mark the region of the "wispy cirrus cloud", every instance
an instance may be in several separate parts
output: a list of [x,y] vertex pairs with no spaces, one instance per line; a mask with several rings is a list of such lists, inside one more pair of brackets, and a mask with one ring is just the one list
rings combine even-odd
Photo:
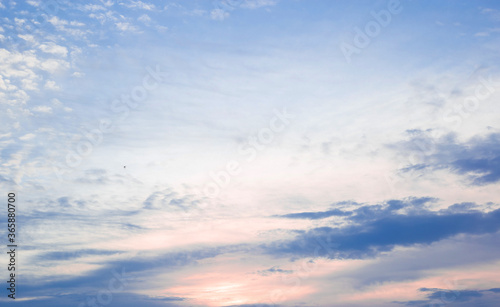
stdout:
[[[243,0],[154,2],[145,0],[72,2],[68,1],[1,1],[0,61],[0,184],[19,193],[22,260],[18,305],[25,306],[221,306],[369,306],[445,304],[455,295],[454,305],[498,306],[500,217],[497,201],[499,143],[496,80],[500,47],[496,41],[498,6],[470,3],[452,6],[445,2],[383,1],[367,5],[356,2]],[[352,41],[370,42],[349,66],[338,47],[347,34]],[[274,109],[295,115],[292,122],[277,135]],[[214,179],[225,187],[211,199],[202,192],[206,183]],[[242,162],[241,171],[227,179],[226,173],[235,160]],[[61,174],[64,169],[78,153],[80,164]],[[396,172],[402,178],[393,186],[385,180]],[[7,236],[6,219],[0,219],[0,236]],[[397,16],[387,13],[392,8],[405,7]],[[1,296],[0,304],[11,303]]]

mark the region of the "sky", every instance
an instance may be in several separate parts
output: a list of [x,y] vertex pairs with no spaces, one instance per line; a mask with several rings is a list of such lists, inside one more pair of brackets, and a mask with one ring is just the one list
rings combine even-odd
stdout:
[[[326,307],[331,306],[498,306],[500,302],[500,104],[500,5],[499,1],[403,0],[345,1],[310,0],[76,1],[58,0],[0,0],[0,188],[5,204],[10,191],[16,193],[16,299],[9,298],[4,282],[0,305],[68,307],[105,306],[276,306]],[[7,211],[4,205],[0,222],[2,248],[0,279],[8,281]]]

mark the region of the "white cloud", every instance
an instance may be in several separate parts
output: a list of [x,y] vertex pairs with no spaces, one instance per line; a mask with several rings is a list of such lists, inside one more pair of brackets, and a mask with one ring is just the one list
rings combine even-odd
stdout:
[[108,11],[104,13],[98,12],[100,13],[93,13],[89,14],[89,17],[97,20],[102,24],[103,24],[107,21],[115,21],[115,22],[119,20],[112,11]]
[[57,86],[56,82],[51,80],[48,80],[45,84],[44,88],[46,89],[53,90],[59,90],[60,88],[61,87]]
[[490,28],[492,29],[488,29],[485,31],[479,32],[474,35],[474,36],[479,37],[487,37],[494,33],[498,33],[500,32],[500,28]]
[[160,32],[164,32],[168,30],[168,27],[158,25],[157,27],[156,25],[156,29]]
[[152,20],[151,19],[147,14],[145,14],[141,15],[138,19],[140,21],[144,23],[148,23]]
[[244,1],[241,5],[242,8],[255,9],[262,7],[268,6],[272,6],[276,4],[276,1],[272,0],[246,0],[248,1]]
[[22,83],[22,88],[25,90],[37,90],[38,88],[38,84],[32,79],[24,79],[20,82]]
[[23,61],[26,66],[32,68],[37,67],[35,66],[39,65],[40,61],[37,57],[34,50],[29,50],[24,52],[23,51],[21,61]]
[[15,24],[19,27],[22,27],[26,21],[25,19],[14,18],[14,20]]
[[29,140],[30,140],[36,137],[36,135],[32,133],[29,133],[23,136],[19,137],[19,139],[24,141]]
[[56,15],[48,20],[52,25],[56,27],[63,26],[68,24],[68,21],[60,19]]
[[88,11],[93,11],[106,10],[103,6],[94,4],[88,4],[86,5],[82,6],[83,10]]
[[109,7],[113,5],[114,5],[114,4],[113,0],[109,0],[107,1],[101,0],[101,2],[104,6]]
[[56,106],[62,106],[62,102],[56,98],[52,98],[54,99],[51,99],[51,102]]
[[71,21],[70,24],[72,26],[85,26],[85,24],[80,22],[75,21]]
[[206,14],[206,11],[204,10],[199,9],[195,9],[191,11],[190,14],[190,15],[195,16],[202,16]]
[[52,113],[52,108],[48,106],[38,106],[34,108],[33,109],[34,112],[43,113],[49,114]]
[[116,26],[119,30],[126,32],[124,31],[129,31],[134,32],[138,30],[137,27],[134,26],[127,22],[118,22],[117,21]]
[[500,11],[496,9],[486,8],[485,8],[481,10],[481,13],[491,16],[492,18],[496,20],[500,20]]
[[212,9],[210,16],[211,14],[211,19],[218,20],[223,20],[229,17],[229,13],[221,9],[214,9],[213,11]]
[[16,51],[11,52],[5,49],[0,49],[0,71],[1,75],[0,80],[0,89],[5,91],[2,96],[2,101],[10,105],[23,104],[29,100],[29,96],[24,90],[38,90],[38,82],[42,78],[35,73],[34,69],[40,65],[40,61],[38,60],[34,51],[32,50],[25,51],[21,53]]
[[27,3],[35,7],[39,7],[40,5],[40,1],[30,0],[26,1]]
[[23,34],[25,35],[18,35],[18,37],[28,42],[33,43],[34,43],[35,45],[36,41],[33,35],[27,34]]
[[58,31],[62,31],[65,32],[71,36],[78,37],[84,37],[86,33],[90,33],[90,30],[84,30],[72,28],[71,28],[67,26],[81,27],[85,25],[85,24],[77,21],[73,21],[69,22],[65,20],[63,20],[55,16],[48,20]]
[[43,70],[53,73],[59,70],[68,68],[69,64],[65,61],[53,59],[49,59],[41,63],[40,68]]
[[[5,81],[3,79],[2,75],[0,75],[0,89],[3,90],[7,90],[7,85]],[[8,82],[9,82],[9,80],[5,80]]]
[[60,46],[54,43],[50,42],[49,43],[45,43],[39,46],[39,49],[46,53],[49,53],[57,55],[64,57],[66,57],[68,52],[67,48],[63,46]]
[[155,5],[153,4],[147,3],[140,1],[133,1],[133,0],[128,3],[123,3],[121,4],[129,8],[135,8],[147,10],[151,11],[156,9]]

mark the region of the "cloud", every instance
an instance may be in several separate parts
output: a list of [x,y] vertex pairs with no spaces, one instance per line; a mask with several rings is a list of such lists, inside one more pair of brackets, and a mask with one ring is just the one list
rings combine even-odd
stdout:
[[35,44],[36,42],[36,41],[33,35],[27,34],[21,34],[19,35],[18,36],[18,37],[28,42]]
[[81,7],[85,11],[98,11],[102,10],[104,11],[107,9],[103,7],[103,6],[95,4],[87,4]]
[[230,1],[220,0],[215,3],[216,8],[210,11],[210,15],[211,19],[216,20],[224,20],[230,16],[229,11],[239,8],[246,9],[257,9],[263,7],[271,6],[276,5],[277,1],[271,0],[260,0]]
[[280,269],[280,268],[275,266],[266,270],[258,271],[257,274],[264,276],[268,276],[274,274],[290,274],[294,272],[291,270],[286,270]]
[[49,261],[63,261],[74,260],[78,258],[95,255],[115,255],[123,252],[121,251],[110,251],[106,250],[88,249],[80,249],[82,250],[68,251],[60,251],[42,252],[37,255],[35,260],[44,262]]
[[48,114],[52,113],[52,108],[49,106],[37,106],[32,109],[35,112],[40,113],[44,113]]
[[481,11],[481,13],[486,15],[487,16],[488,16],[494,20],[498,21],[499,19],[500,21],[500,12],[498,9],[488,8],[483,8]]
[[[427,288],[420,288],[419,291],[424,293],[431,292],[425,296],[428,298],[425,300],[418,300],[403,302],[394,302],[408,306],[433,306],[435,303],[437,306],[450,304],[454,306],[481,306],[490,307],[497,306],[499,298],[497,289],[479,290],[459,290],[449,289]],[[486,296],[486,299],[480,300]]]
[[348,216],[352,214],[352,212],[345,212],[341,210],[337,209],[332,210],[320,212],[308,212],[292,213],[284,215],[278,215],[277,217],[287,218],[294,219],[320,219],[327,218],[333,216]]
[[40,68],[48,72],[52,73],[69,68],[69,64],[66,61],[54,59],[50,59],[43,61],[40,66]]
[[242,8],[253,9],[255,9],[268,6],[272,6],[276,5],[277,1],[273,0],[246,0],[248,1],[243,1],[241,5]]
[[280,307],[285,305],[271,304],[244,304],[242,305],[229,305],[225,307]]
[[39,2],[41,1],[29,0],[25,2],[27,2],[27,3],[35,7],[39,7],[41,3]]
[[125,32],[126,31],[135,32],[139,29],[137,27],[127,22],[117,22],[116,25],[117,29],[118,29]]
[[124,257],[116,257],[125,251],[110,250],[106,251],[92,249],[78,250],[69,253],[57,252],[42,253],[39,257],[48,265],[51,261],[57,263],[71,261],[89,255],[101,255],[109,257],[108,261],[98,269],[83,273],[78,276],[52,278],[49,282],[45,280],[40,284],[40,280],[32,279],[24,285],[24,296],[35,296],[42,295],[48,289],[54,290],[51,293],[63,292],[76,294],[80,294],[84,291],[88,293],[97,293],[99,289],[106,289],[109,279],[113,277],[113,272],[122,272],[131,280],[149,275],[152,271],[177,269],[184,266],[190,265],[194,265],[200,260],[214,257],[224,252],[228,252],[234,249],[230,247],[222,247],[220,248],[208,248],[189,251],[162,253],[154,255],[146,255],[144,252],[137,256],[127,255],[126,260],[120,260]]
[[142,1],[136,1],[132,0],[127,3],[119,3],[129,8],[134,8],[141,9],[145,10],[152,11],[156,9],[155,5],[151,3],[147,3]]
[[363,222],[370,221],[393,215],[398,212],[403,213],[416,215],[428,212],[427,205],[437,202],[438,198],[426,197],[409,197],[401,200],[395,199],[386,201],[384,204],[374,205],[366,205],[360,206],[352,211],[356,214],[349,219],[356,222]]
[[421,288],[420,291],[425,292],[433,292],[427,296],[430,299],[441,299],[444,301],[459,301],[463,302],[464,301],[468,301],[473,298],[481,297],[482,295],[480,291],[468,290],[451,291],[444,289],[435,289]]
[[59,90],[60,88],[61,87],[57,86],[56,82],[51,80],[49,80],[45,83],[44,87],[45,89],[52,90]]
[[78,183],[86,183],[101,184],[105,184],[110,182],[111,180],[107,173],[107,171],[103,169],[91,169],[85,171],[85,175],[82,177],[76,179],[75,181]]
[[274,242],[263,246],[269,254],[297,257],[321,256],[333,259],[359,259],[374,256],[382,252],[393,250],[397,246],[412,246],[418,244],[430,244],[460,234],[469,234],[473,235],[490,233],[494,233],[500,229],[500,209],[486,213],[475,211],[464,213],[454,213],[452,209],[443,213],[421,209],[409,214],[394,213],[394,211],[402,208],[397,202],[393,202],[384,209],[374,205],[374,209],[363,207],[355,211],[355,215],[350,218],[358,224],[337,228],[327,227],[314,228],[307,231],[299,231],[300,234],[291,240]]
[[186,211],[199,208],[200,202],[198,199],[194,199],[191,195],[185,195],[181,197],[178,193],[175,192],[170,189],[166,189],[162,191],[157,191],[148,196],[148,197],[143,203],[144,209],[158,209],[171,211],[175,211],[179,210]]
[[[108,286],[104,285],[102,289],[93,289],[94,291],[87,289],[85,293],[71,294],[61,293],[50,295],[43,295],[19,298],[16,297],[17,305],[22,306],[33,306],[33,301],[36,301],[36,306],[43,307],[56,307],[79,306],[104,306],[102,305],[97,305],[99,292],[108,290]],[[178,297],[152,297],[145,295],[120,291],[112,293],[109,297],[103,295],[103,299],[98,301],[105,302],[109,302],[110,306],[116,306],[131,307],[147,305],[153,307],[178,307],[180,302],[184,300],[184,298]],[[112,280],[113,276],[110,276],[107,281]],[[117,284],[116,287],[120,288],[122,284]],[[122,287],[127,291],[128,287]]]
[[51,24],[57,28],[59,28],[63,26],[68,24],[68,21],[60,19],[59,17],[55,16],[51,17],[53,18],[48,19],[48,20]]
[[36,135],[32,133],[29,133],[23,136],[19,137],[19,139],[25,141],[30,140],[36,137]]
[[148,23],[152,20],[151,19],[147,14],[145,14],[141,15],[138,19],[140,21],[147,24]]
[[230,14],[227,12],[221,9],[215,9],[210,12],[211,19],[216,20],[223,20],[229,17]]
[[60,46],[54,43],[50,42],[42,44],[38,47],[38,48],[44,52],[60,56],[65,57],[67,56],[68,51],[66,47]]
[[500,181],[500,133],[491,133],[485,136],[476,136],[464,142],[459,142],[454,134],[449,134],[440,138],[433,138],[423,131],[412,131],[412,136],[410,140],[398,143],[391,147],[396,149],[403,153],[408,155],[417,154],[421,160],[420,162],[409,166],[403,169],[404,172],[412,171],[421,172],[429,170],[433,170],[446,169],[469,179],[471,184],[480,186],[495,183]]

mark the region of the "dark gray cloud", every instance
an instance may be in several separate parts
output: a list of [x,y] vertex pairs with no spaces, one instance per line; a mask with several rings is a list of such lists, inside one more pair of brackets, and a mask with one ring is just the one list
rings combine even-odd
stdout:
[[[391,200],[384,205],[364,206],[353,211],[354,215],[350,219],[357,223],[344,227],[323,227],[315,228],[299,234],[292,240],[274,242],[263,246],[268,253],[279,256],[303,257],[320,256],[331,258],[351,258],[356,259],[374,256],[384,251],[390,251],[396,246],[409,246],[417,244],[430,244],[460,234],[483,234],[497,232],[500,228],[500,209],[486,213],[476,211],[456,212],[457,206],[438,212],[427,210],[422,206],[427,202],[434,200],[430,198],[414,198],[404,201]],[[409,204],[419,209],[402,214],[395,211],[409,206]]]
[[[134,282],[148,277],[151,271],[170,268],[171,270],[188,265],[193,266],[200,260],[214,257],[223,253],[228,253],[245,248],[241,246],[226,246],[215,248],[207,248],[189,251],[168,253],[152,256],[142,254],[131,259],[125,260],[116,260],[108,261],[103,267],[80,276],[66,277],[61,277],[52,281],[40,280],[33,278],[23,280],[19,285],[23,292],[23,297],[38,296],[46,296],[55,293],[68,293],[72,295],[56,295],[46,300],[37,300],[37,306],[51,306],[49,303],[57,299],[58,303],[52,306],[77,306],[88,298],[95,298],[99,291],[108,288],[111,280],[118,276],[122,276],[126,284],[122,293],[118,293],[114,296],[122,299],[127,296],[131,301],[135,301],[137,305],[134,305],[127,301],[125,305],[119,304],[119,300],[113,300],[113,306],[140,306],[144,305],[151,306],[177,306],[175,305],[165,305],[164,303],[184,300],[184,298],[173,297],[165,298],[152,298],[144,296],[140,296],[130,293],[131,287]],[[57,253],[49,253],[42,255],[43,259],[62,259],[73,256]],[[95,250],[87,250],[84,254],[102,255],[106,253]],[[58,302],[65,302],[65,305]]]
[[92,249],[81,249],[83,250],[67,251],[56,251],[41,253],[37,255],[36,260],[41,262],[46,261],[61,260],[59,261],[66,260],[70,260],[82,257],[94,255],[112,255],[121,253],[121,251],[111,251]]
[[450,304],[452,306],[473,306],[496,307],[500,302],[500,296],[497,289],[479,290],[455,290],[432,288],[422,288],[418,291],[430,293],[426,295],[427,299],[425,300],[418,300],[403,302],[394,302],[408,306],[442,306]]
[[290,274],[294,272],[291,270],[284,270],[279,268],[279,267],[276,266],[271,268],[270,269],[258,271],[257,274],[264,276],[267,276],[278,273],[279,274]]
[[400,200],[395,199],[387,201],[381,204],[373,205],[367,205],[354,202],[341,202],[333,204],[332,206],[341,206],[348,205],[351,207],[356,206],[357,208],[349,210],[343,210],[336,208],[327,211],[313,212],[300,212],[273,216],[275,217],[295,219],[311,219],[309,220],[323,219],[334,216],[347,217],[348,220],[358,222],[362,222],[371,219],[390,215],[399,210],[404,209],[406,212],[416,214],[420,212],[424,213],[427,212],[426,206],[439,200],[437,198],[427,197],[410,197]]
[[278,217],[294,219],[312,219],[310,220],[318,219],[322,219],[327,218],[333,216],[348,216],[352,214],[352,212],[347,212],[337,209],[332,209],[334,210],[330,210],[321,212],[306,212],[294,213],[283,215],[279,215],[275,217]]
[[485,185],[495,183],[500,181],[500,133],[491,133],[485,136],[480,136],[472,138],[465,142],[460,142],[454,134],[449,134],[438,139],[433,138],[429,135],[429,131],[412,130],[408,131],[411,139],[388,146],[397,150],[402,154],[419,160],[418,163],[412,164],[402,170],[405,172],[421,172],[431,170],[446,169],[469,179],[472,185]]
[[[65,307],[72,306],[79,307],[102,306],[109,306],[132,307],[141,306],[164,307],[173,307],[182,306],[178,303],[187,299],[180,297],[174,297],[152,298],[145,295],[123,292],[117,292],[111,293],[111,296],[104,296],[98,298],[98,292],[93,293],[88,293],[87,295],[69,294],[53,294],[45,295],[45,298],[36,299],[36,304],[32,301],[16,301],[16,306],[27,307],[35,306],[40,307]],[[100,298],[102,303],[98,303]]]
[[143,205],[143,209],[161,209],[176,210],[187,211],[193,209],[197,209],[200,204],[200,199],[195,198],[191,195],[181,195],[177,193],[170,189],[166,189],[162,191],[158,191],[154,192],[148,196],[146,200],[144,200]]

